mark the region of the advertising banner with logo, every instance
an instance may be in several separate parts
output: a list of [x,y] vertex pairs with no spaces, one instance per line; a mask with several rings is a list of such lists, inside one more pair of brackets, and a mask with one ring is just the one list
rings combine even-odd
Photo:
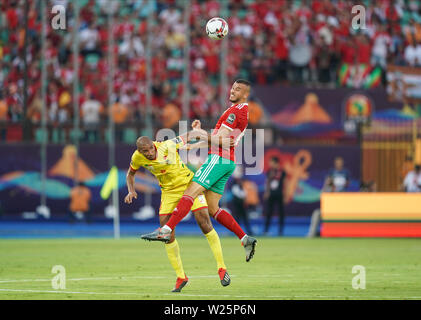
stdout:
[[306,137],[337,138],[345,135],[346,125],[350,119],[358,119],[367,120],[378,111],[392,109],[398,110],[402,108],[402,103],[389,101],[386,90],[382,88],[377,88],[366,90],[361,90],[345,88],[329,89],[316,89],[301,87],[257,86],[253,89],[255,98],[263,107],[272,124],[276,126],[286,137]]
[[[263,207],[263,196],[267,165],[271,157],[277,156],[287,174],[284,190],[287,216],[310,216],[314,209],[319,208],[320,193],[326,176],[333,165],[334,157],[341,156],[345,161],[345,167],[349,170],[351,177],[349,191],[358,191],[359,162],[360,156],[358,147],[307,146],[285,147],[274,146],[265,149],[263,153],[258,155],[256,164],[246,164],[262,166],[244,177],[247,181],[249,204],[255,204],[260,212]],[[40,195],[43,189],[41,178],[40,148],[36,145],[2,145],[0,149],[0,209],[2,214],[20,218],[24,212],[33,212],[40,203]],[[73,186],[75,150],[74,146],[49,145],[47,149],[47,178],[45,186],[47,204],[51,212],[51,218],[62,217],[68,212],[70,191]],[[103,215],[108,201],[101,198],[100,191],[109,173],[108,162],[108,149],[106,145],[81,145],[78,166],[78,178],[90,189],[92,196],[90,203],[92,215]],[[140,169],[135,179],[135,188],[140,196],[131,206],[122,202],[127,193],[126,182],[126,174],[134,147],[126,145],[118,145],[116,151],[116,165],[118,169],[118,186],[120,198],[120,209],[121,217],[131,219],[133,214],[145,205],[145,192],[152,192],[152,207],[158,210],[160,203],[160,189],[155,177]],[[232,197],[228,187],[221,202],[228,204]],[[192,167],[198,167],[195,163]]]

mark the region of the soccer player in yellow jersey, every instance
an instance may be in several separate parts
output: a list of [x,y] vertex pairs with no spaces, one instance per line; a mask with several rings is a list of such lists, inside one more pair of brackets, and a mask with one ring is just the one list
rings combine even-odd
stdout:
[[[141,137],[136,141],[137,150],[133,153],[126,179],[128,189],[128,193],[124,201],[129,204],[132,203],[133,199],[137,199],[137,194],[134,187],[134,177],[137,170],[141,167],[143,167],[150,171],[158,180],[161,188],[161,203],[159,211],[160,226],[166,225],[174,209],[192,180],[194,173],[184,164],[179,155],[178,150],[183,146],[190,136],[187,133],[174,139],[161,142],[153,141],[147,137]],[[206,199],[202,193],[195,198],[192,208],[196,221],[207,239],[217,263],[218,272],[222,285],[226,286],[230,284],[230,279],[225,266],[219,237],[210,220]],[[173,229],[170,241],[165,244],[165,248],[170,262],[176,273],[177,277],[176,284],[172,292],[179,292],[188,283],[188,277],[185,275],[181,259],[179,246]]]

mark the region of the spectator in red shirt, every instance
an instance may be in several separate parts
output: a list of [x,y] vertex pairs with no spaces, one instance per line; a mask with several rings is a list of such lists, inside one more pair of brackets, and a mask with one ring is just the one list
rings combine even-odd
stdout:
[[8,23],[7,27],[13,30],[14,30],[17,28],[19,20],[18,15],[17,8],[17,4],[16,2],[12,2],[10,7],[6,10],[6,18]]

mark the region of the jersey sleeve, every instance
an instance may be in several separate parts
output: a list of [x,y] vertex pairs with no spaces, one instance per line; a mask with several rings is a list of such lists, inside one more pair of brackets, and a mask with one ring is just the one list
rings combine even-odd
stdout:
[[227,128],[231,131],[236,130],[234,129],[240,128],[245,124],[243,123],[247,123],[247,108],[243,108],[241,109],[233,109],[222,123],[221,126]]
[[138,156],[136,152],[136,150],[132,155],[130,165],[131,170],[136,171],[140,168],[141,164],[141,161]]

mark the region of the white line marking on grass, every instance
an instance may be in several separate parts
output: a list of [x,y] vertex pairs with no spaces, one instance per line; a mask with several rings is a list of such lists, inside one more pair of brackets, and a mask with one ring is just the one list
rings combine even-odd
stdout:
[[[175,277],[169,276],[133,276],[125,277],[127,276],[124,276],[120,277],[102,277],[80,278],[69,278],[65,280],[68,281],[88,281],[93,280],[91,281],[104,280],[121,280],[144,279],[172,279]],[[0,283],[26,282],[49,282],[52,280],[50,279],[0,279]],[[188,276],[193,279],[198,278],[216,278],[219,276],[217,275],[200,275],[192,276]],[[237,277],[234,275],[229,275],[232,277]]]
[[[34,293],[50,293],[73,294],[79,294],[102,295],[138,295],[161,296],[180,296],[180,295],[173,293],[152,294],[148,293],[121,292],[111,292],[107,293],[103,292],[87,292],[73,291],[69,291],[43,290],[21,289],[0,289],[0,292],[11,292]],[[195,297],[213,297],[217,296],[222,297],[247,298],[252,298],[255,296],[241,296],[222,294],[182,294],[182,296]],[[259,298],[265,298],[263,296]]]
[[[325,279],[305,278],[301,278],[291,279],[291,275],[243,275],[242,278],[257,278],[262,279],[281,278],[280,281],[283,282],[304,282],[313,281],[317,282],[338,283],[346,283],[350,280],[334,279]],[[173,279],[173,276],[167,275],[161,276],[128,276],[106,277],[72,278],[68,278],[67,281],[89,281],[112,280],[122,280],[145,279]],[[32,282],[50,282],[52,279],[0,279],[0,283],[9,283]],[[193,279],[208,278],[218,278],[218,275],[189,275],[189,278]],[[391,282],[403,283],[407,283],[409,281],[399,280],[395,280]],[[371,279],[380,282],[385,279]],[[230,277],[235,278],[237,275],[230,275]],[[285,279],[286,276],[289,279]]]
[[41,290],[21,289],[0,289],[0,292],[21,292],[26,293],[24,292],[31,293],[52,293],[73,294],[81,294],[102,295],[111,294],[116,295],[116,294],[120,295],[124,294],[129,295],[139,295],[142,293],[114,293],[94,292],[86,292],[70,291],[66,291],[46,290]]
[[[173,276],[135,276],[131,277],[108,277],[86,278],[74,278],[66,279],[66,281],[89,281],[112,280],[122,280],[145,279],[173,279]],[[314,279],[305,279],[301,278],[299,279],[281,279],[281,282],[305,282],[309,281],[326,282],[350,282],[347,280],[336,280]],[[51,279],[12,279],[10,280],[0,280],[0,283],[12,283],[35,282],[51,282]],[[207,278],[218,278],[218,275],[200,276],[189,276],[190,279]],[[242,278],[252,278],[269,279],[273,277],[261,276],[242,276]],[[231,278],[235,278],[237,275],[230,275]]]
[[336,296],[338,295],[330,296],[315,295],[313,296],[303,296],[299,295],[281,296],[276,295],[272,296],[253,296],[218,294],[177,294],[171,293],[155,294],[145,293],[123,292],[112,292],[108,293],[102,292],[91,292],[69,291],[42,290],[20,289],[0,289],[0,293],[5,292],[36,293],[49,293],[72,294],[77,294],[100,295],[137,295],[158,296],[166,296],[193,297],[213,297],[238,298],[258,299],[260,298],[265,299],[270,298],[279,299],[286,298],[284,299],[305,298],[311,298],[315,299],[320,298],[336,298],[340,299],[349,298],[356,298],[360,299],[364,298],[385,299],[420,299],[421,297],[400,297],[378,296]]

